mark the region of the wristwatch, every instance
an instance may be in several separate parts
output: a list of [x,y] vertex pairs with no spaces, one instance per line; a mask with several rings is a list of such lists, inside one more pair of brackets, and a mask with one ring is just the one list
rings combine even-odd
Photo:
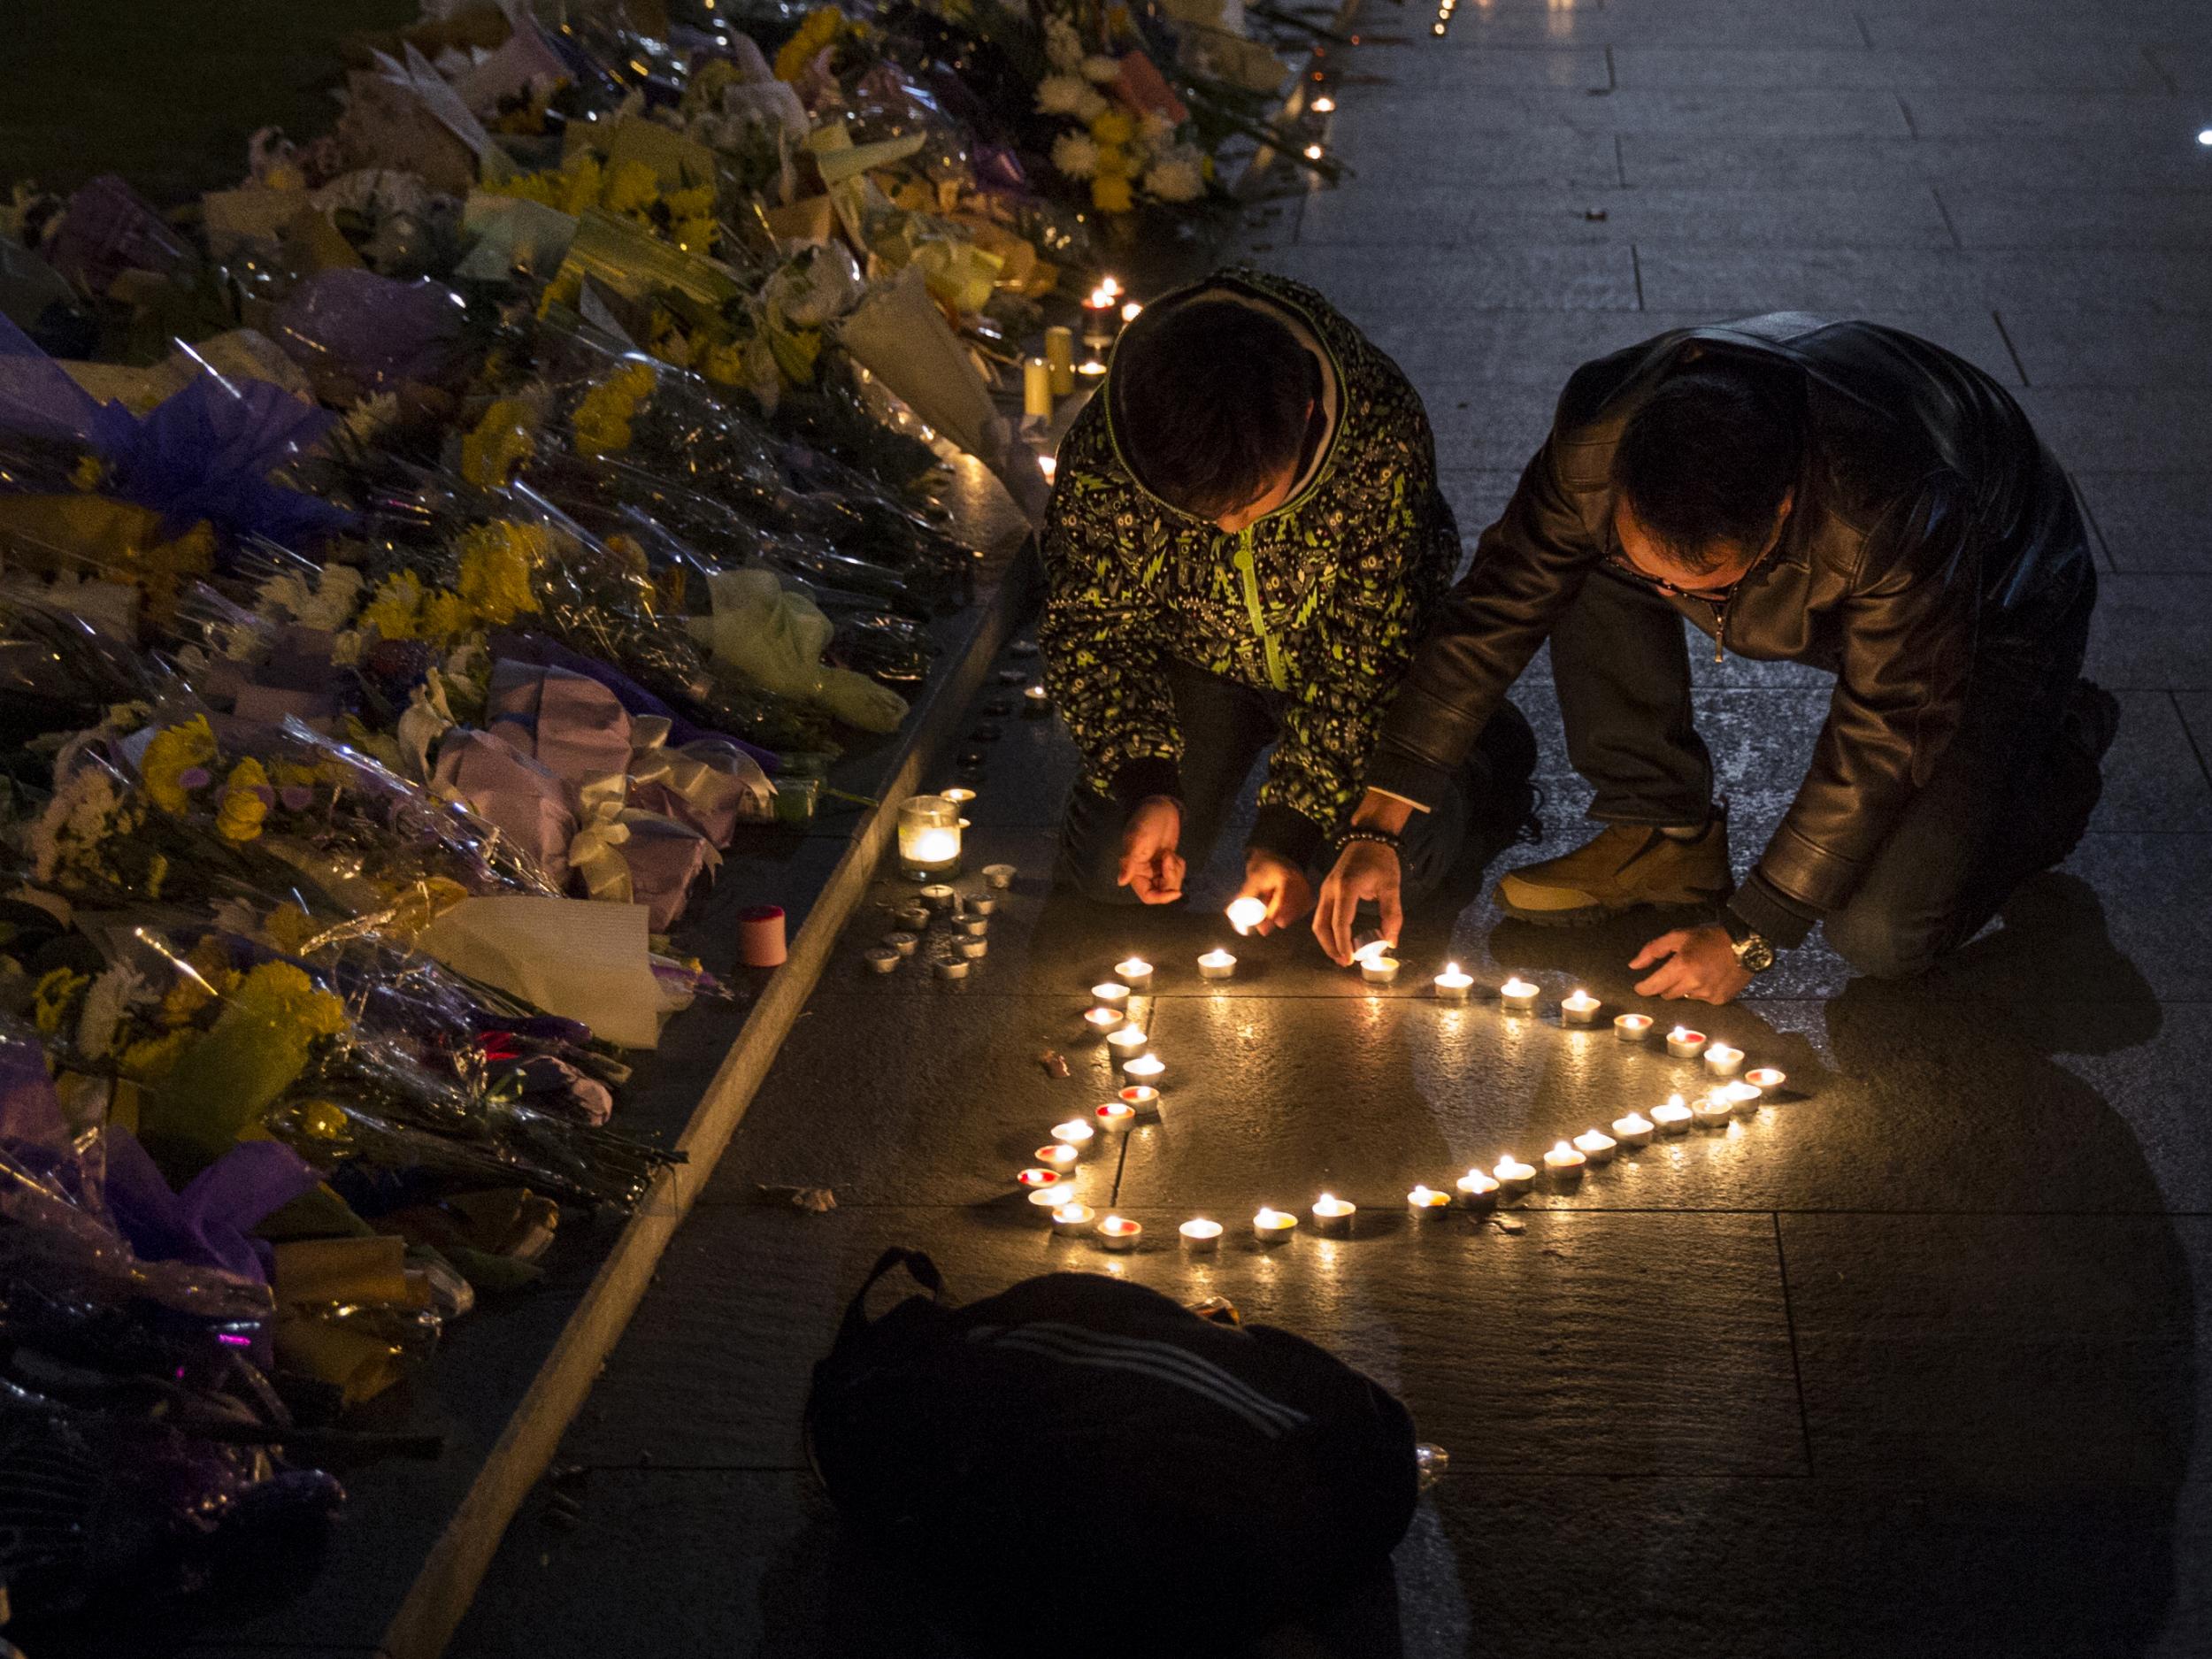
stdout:
[[1739,932],[1737,926],[1724,925],[1732,941],[1732,949],[1740,966],[1755,976],[1772,967],[1777,958],[1775,949],[1770,941],[1755,930],[1746,929]]

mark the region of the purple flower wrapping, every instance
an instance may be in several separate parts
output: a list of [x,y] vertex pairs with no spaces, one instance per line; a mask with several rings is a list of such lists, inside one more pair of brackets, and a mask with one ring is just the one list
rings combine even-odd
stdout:
[[578,826],[569,791],[559,778],[514,746],[486,733],[457,728],[448,733],[438,752],[434,787],[442,796],[457,797],[535,857],[557,888],[566,887],[570,870],[568,847]]

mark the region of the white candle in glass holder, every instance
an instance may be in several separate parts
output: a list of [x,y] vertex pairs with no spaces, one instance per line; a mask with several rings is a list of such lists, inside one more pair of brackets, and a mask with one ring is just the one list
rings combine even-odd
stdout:
[[1263,1245],[1279,1244],[1290,1237],[1298,1225],[1299,1218],[1293,1213],[1263,1205],[1253,1217],[1252,1226],[1256,1239]]
[[1268,908],[1264,901],[1253,896],[1243,896],[1232,901],[1226,909],[1226,918],[1239,936],[1248,935],[1267,917]]
[[1639,1112],[1632,1111],[1615,1121],[1610,1125],[1613,1135],[1623,1144],[1633,1148],[1648,1145],[1655,1132],[1655,1125]]
[[1471,1207],[1486,1207],[1496,1202],[1500,1189],[1499,1181],[1479,1169],[1471,1169],[1455,1184],[1460,1203]]
[[897,817],[897,856],[900,871],[910,879],[926,880],[959,872],[961,858],[961,833],[958,805],[937,795],[916,795],[901,803]]
[[1179,1233],[1183,1247],[1191,1253],[1216,1252],[1224,1232],[1222,1223],[1198,1217],[1179,1225]]
[[1107,1034],[1106,1041],[1118,1059],[1125,1060],[1144,1051],[1148,1043],[1148,1036],[1142,1027],[1125,1022]]
[[1587,1025],[1593,1024],[1602,1002],[1585,989],[1578,988],[1561,1002],[1562,1021],[1567,1025]]
[[1074,1236],[1088,1233],[1095,1221],[1095,1212],[1092,1208],[1077,1202],[1071,1202],[1056,1207],[1049,1211],[1054,1232],[1057,1234]]
[[1678,1025],[1668,1033],[1666,1040],[1669,1053],[1672,1057],[1686,1059],[1697,1057],[1706,1047],[1709,1040],[1705,1034]]
[[1435,996],[1441,1002],[1455,1003],[1467,1002],[1473,983],[1473,977],[1463,972],[1455,962],[1448,962],[1445,971],[1435,977],[1433,983]]
[[1103,1248],[1110,1251],[1126,1252],[1134,1248],[1143,1232],[1142,1224],[1114,1215],[1109,1215],[1096,1224],[1095,1235]]
[[1652,1110],[1649,1118],[1663,1134],[1677,1134],[1682,1133],[1693,1120],[1694,1112],[1678,1093]]
[[1090,991],[1095,1005],[1126,1011],[1132,994],[1129,987],[1118,981],[1108,981],[1094,986]]
[[1152,964],[1140,958],[1131,957],[1115,964],[1114,971],[1118,979],[1135,993],[1142,993],[1150,990],[1154,972]]
[[1709,1075],[1724,1078],[1733,1076],[1741,1067],[1746,1056],[1744,1051],[1721,1041],[1715,1041],[1707,1048],[1703,1056],[1706,1069]]
[[1197,958],[1197,966],[1202,979],[1209,981],[1222,981],[1233,977],[1238,959],[1225,949],[1217,949],[1202,955]]
[[1501,986],[1499,994],[1502,1005],[1509,1012],[1525,1014],[1532,1010],[1534,1002],[1540,993],[1539,987],[1516,974],[1511,976]]
[[1499,1185],[1501,1194],[1505,1196],[1515,1196],[1526,1192],[1533,1181],[1536,1172],[1534,1166],[1520,1162],[1510,1154],[1502,1156],[1492,1172]]
[[1556,1178],[1573,1178],[1580,1176],[1585,1171],[1587,1162],[1586,1155],[1568,1141],[1562,1139],[1543,1155],[1544,1166]]
[[1156,1087],[1165,1070],[1164,1063],[1155,1054],[1148,1052],[1129,1058],[1123,1063],[1122,1071],[1124,1078],[1133,1084]]
[[1349,1235],[1357,1208],[1356,1204],[1324,1192],[1311,1208],[1312,1221],[1317,1232],[1327,1236],[1339,1237]]
[[1617,1016],[1614,1022],[1616,1035],[1621,1041],[1641,1042],[1648,1033],[1654,1023],[1650,1016],[1631,1012]]
[[1573,1145],[1593,1164],[1609,1162],[1616,1154],[1617,1144],[1614,1138],[1594,1127],[1574,1138]]

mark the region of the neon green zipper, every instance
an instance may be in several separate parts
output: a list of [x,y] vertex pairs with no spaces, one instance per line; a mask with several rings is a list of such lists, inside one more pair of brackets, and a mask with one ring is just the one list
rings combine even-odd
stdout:
[[1278,693],[1288,691],[1287,676],[1278,641],[1266,625],[1256,574],[1252,526],[1248,526],[1239,533],[1239,545],[1233,562],[1240,576],[1244,600],[1251,625],[1263,645],[1271,685]]

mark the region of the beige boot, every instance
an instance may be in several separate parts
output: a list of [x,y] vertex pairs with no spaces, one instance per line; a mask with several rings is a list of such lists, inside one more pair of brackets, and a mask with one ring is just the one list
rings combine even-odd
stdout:
[[1542,925],[1568,925],[1592,922],[1642,906],[1682,907],[1717,905],[1733,891],[1724,814],[1717,812],[1702,834],[1691,841],[1671,837],[1654,826],[1612,825],[1575,850],[1504,874],[1498,882],[1497,897],[1501,907],[1516,918]]

